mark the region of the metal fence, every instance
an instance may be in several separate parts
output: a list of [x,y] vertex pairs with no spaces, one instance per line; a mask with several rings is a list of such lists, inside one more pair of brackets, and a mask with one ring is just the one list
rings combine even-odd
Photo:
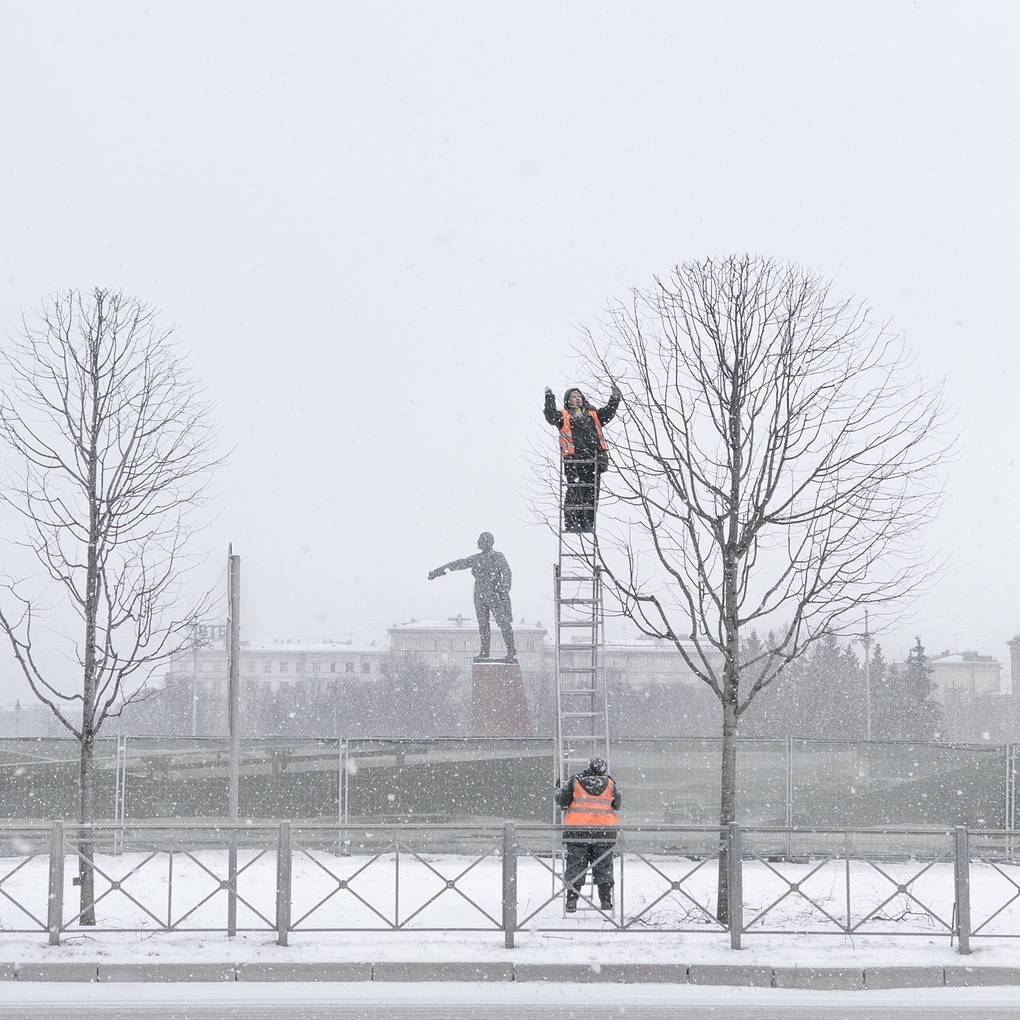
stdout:
[[[365,826],[295,822],[68,824],[0,824],[0,939],[36,934],[55,945],[69,935],[115,933],[266,933],[280,943],[314,932],[499,932],[508,948],[520,932],[686,933],[727,937],[733,949],[758,936],[942,936],[967,954],[976,938],[1020,938],[1020,831],[964,828],[802,829],[775,827],[622,826],[614,855],[616,901],[613,910],[600,910],[589,888],[583,890],[578,914],[565,915],[561,826],[512,823],[482,826],[384,824]],[[93,902],[82,905],[72,880],[84,859],[96,869]],[[733,907],[725,924],[718,919],[717,880],[721,848]],[[927,849],[921,856],[903,849],[922,841]],[[81,923],[88,908],[95,914],[95,925]]]
[[[343,824],[359,820],[480,824],[508,817],[519,822],[551,822],[552,740],[543,738],[347,739],[326,740],[246,740],[241,743],[240,814],[252,817],[287,817]],[[953,825],[1006,829],[1020,827],[1015,798],[1018,746],[742,739],[738,763],[740,822],[746,825],[855,827]],[[97,744],[98,786],[96,800],[100,817],[116,820],[224,817],[228,812],[228,742],[223,739],[154,739],[124,736],[102,739]],[[706,737],[611,741],[611,768],[624,792],[627,821],[644,825],[711,825],[718,818],[720,742]],[[76,818],[77,744],[66,739],[0,739],[0,819]]]

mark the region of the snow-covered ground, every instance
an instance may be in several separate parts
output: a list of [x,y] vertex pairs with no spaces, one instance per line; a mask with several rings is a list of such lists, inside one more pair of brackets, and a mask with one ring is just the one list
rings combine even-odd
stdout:
[[[501,929],[502,862],[495,856],[393,853],[349,856],[294,848],[291,946],[275,946],[276,859],[273,850],[239,850],[238,938],[226,939],[225,852],[98,854],[96,929],[82,930],[70,923],[62,954],[110,959],[219,959],[443,960],[506,959]],[[948,939],[953,907],[953,863],[837,861],[825,863],[744,863],[745,921],[760,917],[745,936],[740,963],[846,965],[848,952],[862,966],[907,962],[944,965],[964,962]],[[626,931],[619,931],[593,911],[565,919],[547,862],[526,856],[518,861],[518,920],[527,930],[518,933],[515,961],[586,961],[595,947],[608,947],[618,962],[735,962],[728,936],[714,921],[716,862],[674,857],[627,858],[616,885]],[[54,958],[46,943],[47,857],[0,857],[0,959]],[[970,870],[974,963],[1017,964],[1016,942],[987,935],[1020,934],[1020,866],[974,862]],[[69,854],[65,870],[65,924],[77,912],[76,862]],[[839,932],[849,913],[854,935]]]

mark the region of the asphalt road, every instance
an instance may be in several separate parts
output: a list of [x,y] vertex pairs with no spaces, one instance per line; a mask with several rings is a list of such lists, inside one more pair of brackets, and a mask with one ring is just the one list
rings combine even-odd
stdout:
[[541,988],[506,985],[461,987],[426,983],[373,989],[362,986],[267,985],[257,990],[193,985],[20,986],[6,983],[0,987],[0,1017],[22,1020],[244,1020],[542,1020],[682,1020],[845,1020],[1012,1020],[1020,1014],[1020,989],[921,989],[890,992],[801,992],[771,989],[575,985]]

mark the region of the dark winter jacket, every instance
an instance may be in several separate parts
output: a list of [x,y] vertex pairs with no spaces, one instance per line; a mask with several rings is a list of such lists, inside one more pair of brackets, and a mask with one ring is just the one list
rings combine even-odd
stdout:
[[[597,796],[605,791],[608,784],[612,784],[611,808],[618,811],[622,805],[622,794],[618,785],[611,776],[590,774],[585,771],[570,777],[564,785],[557,788],[554,793],[555,802],[563,810],[569,808],[573,800],[574,779],[578,780],[583,788],[590,794]],[[615,828],[603,829],[590,829],[573,828],[564,832],[564,838],[585,842],[607,842],[616,840],[616,832]]]
[[[583,403],[580,413],[571,416],[571,433],[575,450],[573,458],[583,460],[591,460],[599,458],[600,448],[598,433],[589,411],[595,409],[600,422],[604,426],[615,417],[621,398],[615,389],[607,404],[599,409],[593,408],[582,393]],[[562,428],[564,410],[567,405],[567,396],[578,387],[571,387],[565,394],[562,406],[557,408],[553,394],[547,390],[545,396],[544,415],[547,422],[558,430]]]

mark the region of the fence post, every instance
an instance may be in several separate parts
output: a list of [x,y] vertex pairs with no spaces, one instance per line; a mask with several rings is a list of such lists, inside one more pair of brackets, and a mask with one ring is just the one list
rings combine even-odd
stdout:
[[513,822],[505,822],[503,832],[502,859],[502,918],[505,937],[505,948],[514,948],[517,923],[517,858],[515,840],[515,828]]
[[729,900],[728,913],[731,949],[740,950],[743,922],[741,836],[739,824],[731,821],[727,831],[727,884]]
[[787,830],[785,838],[786,854],[787,861],[791,860],[792,852],[791,833],[793,818],[793,738],[787,737],[785,741],[784,757],[785,761],[785,792],[784,797],[785,803],[784,824]]
[[957,826],[955,830],[955,845],[954,868],[956,917],[958,941],[958,953],[966,955],[971,953],[969,942],[971,925],[970,896],[969,843],[969,833],[965,826]]
[[47,924],[49,936],[48,940],[50,945],[59,945],[62,926],[64,877],[64,837],[63,822],[54,820],[51,828],[50,843]]
[[276,909],[277,945],[287,946],[291,920],[292,890],[292,849],[290,823],[284,820],[279,827],[277,866]]
[[237,923],[237,883],[238,879],[237,832],[236,821],[231,823],[231,832],[228,847],[228,858],[227,867],[228,875],[226,884],[227,900],[227,937],[236,937]]

